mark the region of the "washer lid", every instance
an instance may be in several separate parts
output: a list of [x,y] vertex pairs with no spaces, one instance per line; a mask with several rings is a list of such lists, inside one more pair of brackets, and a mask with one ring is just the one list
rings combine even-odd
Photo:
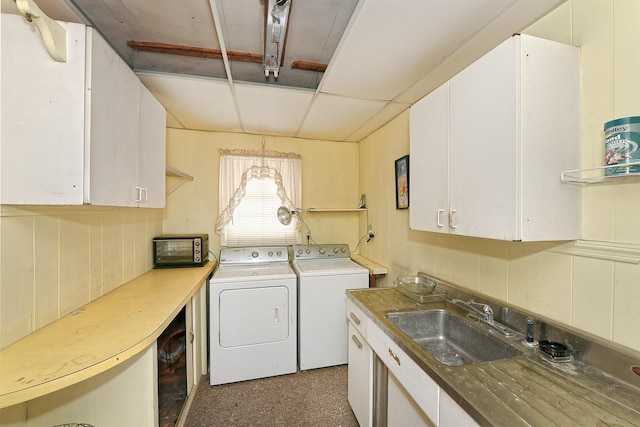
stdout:
[[364,274],[368,275],[369,271],[365,268],[349,259],[332,259],[330,260],[317,260],[295,261],[292,263],[297,273],[301,275],[329,275],[352,274]]
[[215,271],[211,280],[211,284],[217,281],[230,281],[267,280],[295,278],[295,274],[291,267],[288,263],[277,263],[275,264],[264,264],[252,266],[230,266],[220,265]]

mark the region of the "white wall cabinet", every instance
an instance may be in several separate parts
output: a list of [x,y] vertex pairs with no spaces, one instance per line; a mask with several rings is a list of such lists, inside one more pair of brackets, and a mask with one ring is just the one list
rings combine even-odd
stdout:
[[562,185],[560,179],[562,171],[581,167],[581,116],[579,48],[526,35],[519,35],[510,38],[414,105],[410,112],[410,189],[411,193],[410,222],[412,229],[513,241],[567,240],[579,238],[581,233],[581,191],[579,187]]
[[67,62],[55,62],[48,53],[38,30],[21,15],[1,14],[1,105],[0,202],[15,204],[81,204],[83,200],[84,125],[85,25],[61,23],[67,32]]
[[68,62],[56,62],[48,55],[38,30],[21,16],[2,14],[2,161],[0,204],[42,204],[165,207],[165,175],[166,115],[163,107],[147,90],[129,67],[93,29],[77,24],[64,23],[68,39]]

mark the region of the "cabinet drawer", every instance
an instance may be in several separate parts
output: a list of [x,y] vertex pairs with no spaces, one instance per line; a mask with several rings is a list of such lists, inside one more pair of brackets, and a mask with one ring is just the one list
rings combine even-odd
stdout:
[[368,316],[351,300],[347,297],[347,311],[346,315],[348,320],[363,337],[363,338],[367,339],[368,320]]
[[379,328],[372,323],[369,327],[368,334],[368,339],[370,346],[387,367],[390,372],[394,375],[425,414],[432,420],[438,420],[439,396],[439,386],[394,342]]

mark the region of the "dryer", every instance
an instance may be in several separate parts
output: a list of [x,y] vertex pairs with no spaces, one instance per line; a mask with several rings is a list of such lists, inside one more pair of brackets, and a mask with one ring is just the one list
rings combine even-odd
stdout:
[[289,263],[289,256],[287,247],[223,248],[220,253],[219,265],[210,281],[210,384],[215,385],[292,373],[297,371],[297,278]]
[[305,370],[348,363],[348,323],[346,315],[346,290],[351,289],[367,288],[369,284],[369,271],[351,260],[348,244],[327,244],[325,245],[294,245],[293,250],[294,259],[292,265],[298,278],[298,362],[300,370]]

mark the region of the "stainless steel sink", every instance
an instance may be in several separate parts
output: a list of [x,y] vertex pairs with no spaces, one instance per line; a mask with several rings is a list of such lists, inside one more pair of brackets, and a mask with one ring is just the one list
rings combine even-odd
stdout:
[[480,363],[518,356],[521,352],[469,323],[446,310],[440,309],[431,310],[391,313],[385,317],[422,348],[439,361],[444,364],[451,366],[457,366]]

